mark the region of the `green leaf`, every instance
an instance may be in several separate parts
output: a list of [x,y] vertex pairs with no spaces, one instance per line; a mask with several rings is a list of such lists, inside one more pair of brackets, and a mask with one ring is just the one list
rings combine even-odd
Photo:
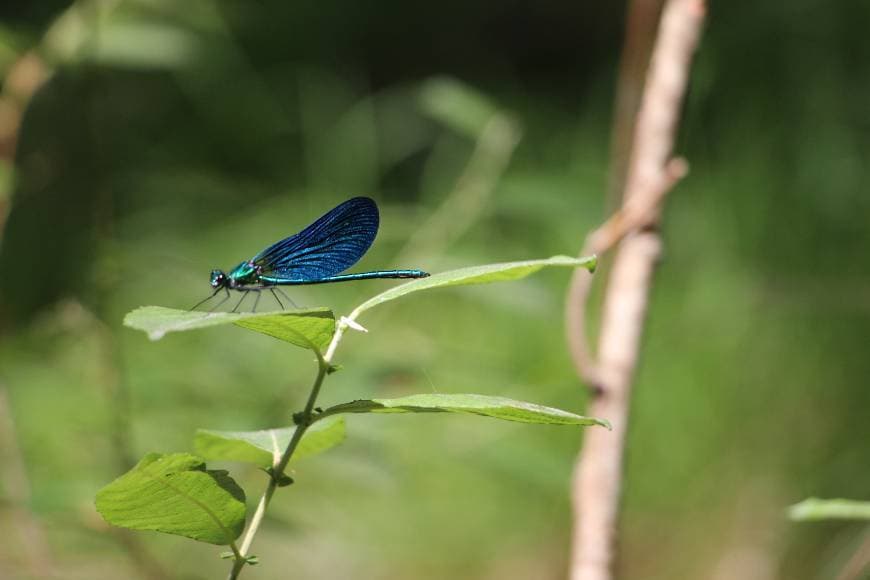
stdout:
[[561,425],[599,425],[610,429],[610,424],[606,420],[583,416],[559,409],[501,397],[472,394],[419,394],[400,398],[388,399],[359,400],[331,407],[325,410],[322,416],[344,413],[413,413],[442,412],[475,414],[505,420],[529,423]]
[[160,340],[166,333],[198,329],[232,323],[305,348],[321,351],[329,344],[335,327],[334,314],[327,308],[316,308],[257,313],[229,313],[225,312],[209,313],[172,309],[156,306],[146,306],[137,309],[127,314],[124,320],[126,326],[146,332],[151,340]]
[[594,272],[597,260],[595,256],[580,258],[573,258],[566,256],[555,256],[547,259],[512,262],[475,266],[439,273],[394,287],[373,297],[356,308],[350,317],[355,319],[362,312],[382,303],[419,291],[450,286],[481,284],[521,279],[546,267],[568,267],[573,268],[582,267]]
[[203,459],[189,454],[181,453],[166,455],[151,452],[128,472],[103,488],[96,495],[96,508],[107,522],[116,526],[139,530],[149,530],[178,535],[213,544],[229,545],[242,533],[245,522],[245,493],[226,472],[221,470],[207,470]]
[[798,521],[839,520],[870,520],[870,502],[845,499],[828,499],[809,498],[788,508],[788,514],[791,520]]
[[[248,462],[264,467],[272,466],[286,448],[297,427],[282,428],[257,431],[230,431],[198,430],[194,442],[197,453],[207,459]],[[346,426],[343,418],[334,417],[315,423],[307,430],[293,456],[293,460],[323,452],[343,442],[346,436]]]

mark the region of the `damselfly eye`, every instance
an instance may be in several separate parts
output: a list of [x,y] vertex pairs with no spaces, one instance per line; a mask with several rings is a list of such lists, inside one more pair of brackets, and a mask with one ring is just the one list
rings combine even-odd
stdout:
[[216,288],[223,286],[225,281],[226,277],[223,271],[219,270],[212,270],[210,277],[210,283],[211,287]]

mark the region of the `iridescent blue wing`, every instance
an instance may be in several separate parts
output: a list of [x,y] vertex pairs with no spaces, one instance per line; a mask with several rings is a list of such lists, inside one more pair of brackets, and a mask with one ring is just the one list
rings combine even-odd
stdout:
[[364,255],[375,239],[379,224],[379,213],[374,200],[364,197],[357,197],[344,202],[331,210],[300,232],[276,243],[261,252],[251,260],[260,270],[260,275],[278,278],[291,282],[303,282],[323,279],[339,273],[352,266]]

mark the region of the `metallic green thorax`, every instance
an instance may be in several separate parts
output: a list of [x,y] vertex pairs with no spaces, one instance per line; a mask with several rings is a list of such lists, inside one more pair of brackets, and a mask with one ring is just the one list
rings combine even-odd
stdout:
[[259,272],[257,267],[251,261],[247,261],[241,263],[231,270],[227,275],[232,287],[257,285],[259,282]]
[[260,267],[253,264],[251,261],[241,263],[227,274],[218,269],[212,270],[210,277],[210,285],[217,290],[222,288],[245,289],[250,286],[262,286],[260,278]]

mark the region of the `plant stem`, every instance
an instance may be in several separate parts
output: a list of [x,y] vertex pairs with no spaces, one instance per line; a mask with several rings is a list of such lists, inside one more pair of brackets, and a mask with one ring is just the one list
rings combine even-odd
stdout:
[[313,412],[324,378],[328,374],[335,351],[348,325],[342,318],[336,326],[334,334],[325,354],[315,351],[318,361],[318,372],[310,392],[304,409],[297,420],[297,426],[286,448],[278,460],[274,462],[269,482],[260,500],[243,539],[241,546],[236,552],[232,568],[228,576],[228,580],[236,580],[247,562],[247,558],[250,547],[264,517],[269,504],[287,465],[295,452],[308,427],[313,423]]
[[[574,522],[570,576],[572,580],[610,580],[613,576],[629,412],[634,375],[637,367],[653,275],[662,245],[656,228],[664,196],[686,171],[685,162],[675,160],[672,153],[692,58],[699,39],[706,9],[705,0],[667,0],[661,17],[634,129],[621,209],[588,238],[587,244],[603,251],[619,243],[607,283],[601,317],[597,361],[591,355],[584,337],[585,306],[589,287],[588,277],[574,276],[568,313],[572,354],[581,376],[593,389],[589,415],[609,419],[614,429],[603,436],[593,430],[585,436],[576,467],[572,491]],[[635,1],[634,10],[643,4]]]

